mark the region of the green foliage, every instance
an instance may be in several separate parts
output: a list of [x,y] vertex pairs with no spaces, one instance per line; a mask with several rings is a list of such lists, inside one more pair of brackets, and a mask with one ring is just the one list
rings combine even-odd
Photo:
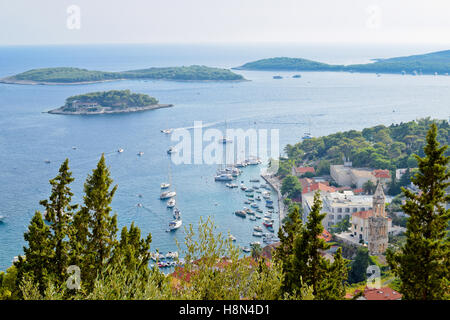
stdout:
[[[389,169],[393,173],[396,168],[417,168],[417,161],[413,154],[423,155],[422,149],[425,144],[425,136],[431,123],[435,123],[438,128],[437,139],[440,143],[449,145],[450,141],[450,126],[447,120],[431,120],[427,118],[414,121],[386,126],[380,125],[359,131],[353,130],[305,140],[294,145],[287,145],[285,151],[289,158],[285,163],[304,163],[311,162],[320,164],[322,172],[325,164],[342,164],[342,157],[348,157],[353,163],[353,167],[369,167],[375,169]],[[399,187],[409,185],[408,174],[397,183],[390,194],[394,195],[401,191]],[[280,169],[280,173],[285,173],[285,169]],[[447,149],[446,154],[450,154]]]
[[363,189],[366,194],[372,194],[374,193],[376,189],[376,185],[370,180],[369,180],[362,185]]
[[355,258],[351,265],[351,269],[348,276],[348,281],[350,284],[359,283],[367,280],[367,270],[370,261],[368,249],[365,247],[359,247]]
[[0,300],[11,300],[18,299],[19,297],[19,293],[16,286],[17,282],[17,268],[13,265],[4,272],[0,272]]
[[301,184],[298,178],[294,176],[290,175],[283,180],[281,188],[281,193],[289,198],[293,199],[298,198],[301,196],[302,188]]
[[291,211],[279,232],[280,244],[276,249],[274,259],[282,264],[284,279],[282,289],[283,295],[301,297],[302,292],[308,292],[307,288],[311,289],[312,296],[316,299],[324,299],[328,300],[343,299],[345,295],[345,281],[347,277],[347,267],[348,261],[343,259],[341,249],[335,254],[333,263],[322,256],[322,252],[328,249],[329,245],[319,236],[323,231],[322,221],[326,214],[320,214],[321,206],[320,195],[316,192],[314,200],[314,204],[308,218],[307,224],[302,224],[297,208]]
[[111,91],[95,92],[72,96],[66,99],[65,110],[68,109],[73,110],[72,103],[75,101],[86,103],[97,103],[103,107],[121,108],[128,107],[140,107],[157,104],[158,100],[145,94],[131,93],[130,90],[109,90]]
[[84,263],[81,268],[83,281],[87,288],[91,289],[95,278],[107,262],[111,255],[113,249],[117,242],[116,238],[117,228],[117,215],[110,216],[111,210],[110,204],[117,189],[117,185],[111,188],[112,182],[109,170],[106,165],[104,156],[103,154],[97,166],[88,177],[84,186],[84,203],[78,215],[82,217],[88,216],[87,225],[88,229],[87,236],[84,240],[86,244],[82,253],[84,257]]
[[340,233],[348,231],[348,230],[351,226],[350,217],[349,215],[345,215],[344,218],[331,228],[330,232],[333,233]]
[[396,252],[389,250],[387,256],[389,264],[393,271],[401,280],[400,291],[405,299],[429,300],[442,299],[449,299],[449,289],[450,241],[446,233],[450,217],[450,210],[445,209],[445,203],[450,201],[450,195],[446,194],[445,190],[449,185],[450,172],[447,167],[450,159],[445,153],[447,145],[441,147],[437,139],[438,126],[432,123],[427,136],[427,143],[424,149],[425,157],[414,156],[418,163],[418,171],[411,179],[414,184],[419,187],[421,193],[415,194],[409,190],[403,189],[406,199],[406,204],[402,206],[405,213],[409,215],[406,234],[406,243]]
[[403,72],[413,74],[417,73],[430,74],[438,73],[443,74],[450,72],[450,50],[445,51],[435,52],[426,54],[386,59],[378,59],[374,62],[365,64],[343,65],[332,65],[300,58],[296,58],[280,57],[264,59],[247,63],[236,69],[253,70],[274,70],[297,71],[339,71],[385,73],[401,73]]
[[39,82],[67,83],[86,82],[126,79],[150,79],[173,80],[241,80],[245,79],[241,75],[234,73],[227,69],[214,68],[203,66],[193,65],[191,66],[155,68],[117,72],[93,71],[84,69],[65,67],[51,68],[33,69],[16,75],[10,78],[13,80],[25,80]]

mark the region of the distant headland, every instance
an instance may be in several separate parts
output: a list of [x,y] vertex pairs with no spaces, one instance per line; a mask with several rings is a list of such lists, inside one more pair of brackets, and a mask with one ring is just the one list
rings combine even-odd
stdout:
[[110,90],[112,91],[94,92],[80,95],[72,96],[66,99],[65,105],[56,109],[47,112],[53,114],[78,115],[111,114],[136,112],[156,109],[161,108],[172,107],[172,104],[159,104],[157,99],[145,94],[131,93],[130,90]]
[[448,75],[450,72],[450,50],[442,51],[425,54],[391,58],[385,59],[373,59],[373,63],[346,65],[334,65],[301,58],[278,57],[259,60],[247,63],[239,67],[232,68],[236,70],[284,71],[320,71],[343,72],[378,73],[403,74],[411,74],[415,75],[424,74],[431,74]]
[[64,85],[85,84],[110,81],[137,79],[142,80],[163,80],[186,81],[241,81],[245,80],[243,76],[226,69],[195,65],[191,66],[151,68],[118,72],[94,71],[85,69],[64,67],[33,69],[16,75],[0,79],[1,83],[34,85],[32,84],[51,85]]

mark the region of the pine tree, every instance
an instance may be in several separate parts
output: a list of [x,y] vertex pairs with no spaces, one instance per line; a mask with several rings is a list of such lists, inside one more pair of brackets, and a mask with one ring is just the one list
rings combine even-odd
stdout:
[[445,190],[449,185],[450,172],[447,168],[450,158],[445,156],[447,145],[441,147],[436,138],[437,128],[433,122],[427,136],[427,143],[424,149],[425,154],[423,158],[415,155],[419,170],[410,180],[421,190],[418,195],[406,189],[401,189],[407,198],[406,204],[402,206],[404,212],[410,216],[407,223],[406,238],[406,244],[397,252],[389,250],[387,256],[389,265],[401,281],[401,291],[404,299],[425,300],[445,299],[449,297],[449,288],[450,242],[446,232],[450,216],[450,210],[444,208],[446,202],[450,201],[450,196],[445,194]]
[[296,205],[292,210],[290,210],[281,227],[278,232],[278,236],[280,240],[280,245],[275,249],[274,258],[276,260],[281,264],[283,275],[282,292],[289,294],[293,292],[294,288],[295,275],[293,269],[293,263],[294,241],[295,237],[301,232],[302,224],[300,217],[299,209]]
[[73,212],[78,205],[71,205],[71,201],[73,194],[69,188],[69,184],[74,181],[68,165],[68,159],[66,159],[61,166],[59,170],[59,174],[53,179],[49,181],[52,187],[52,192],[49,199],[40,201],[40,204],[45,207],[45,218],[50,224],[50,229],[52,233],[50,238],[51,244],[51,249],[54,250],[54,256],[49,267],[54,275],[59,285],[66,279],[66,270],[69,265],[69,251],[67,237],[69,234],[69,224],[72,220]]
[[117,185],[111,188],[113,182],[110,176],[110,172],[106,165],[104,156],[103,154],[96,167],[88,177],[84,186],[84,203],[80,211],[77,215],[77,223],[80,224],[81,230],[84,234],[79,235],[81,241],[85,240],[86,242],[84,253],[82,273],[82,280],[88,289],[91,289],[95,279],[100,272],[111,257],[112,251],[117,242],[116,238],[117,228],[117,215],[110,216],[111,210],[110,204],[117,189]]
[[24,256],[19,256],[19,260],[14,264],[17,268],[17,287],[19,287],[20,283],[25,275],[30,276],[38,289],[42,293],[44,292],[50,279],[51,271],[51,262],[54,258],[54,253],[52,249],[51,238],[51,233],[49,228],[45,223],[40,212],[38,210],[33,217],[28,228],[28,230],[24,235],[24,240],[28,243],[28,247],[23,248],[24,252]]
[[349,283],[357,283],[365,281],[367,279],[367,275],[366,271],[369,265],[369,253],[367,248],[365,247],[359,247],[354,261],[353,262],[351,266],[351,269],[349,273]]
[[308,216],[308,220],[302,230],[301,234],[295,238],[294,245],[294,273],[296,276],[296,289],[298,290],[305,284],[312,287],[314,296],[318,294],[322,280],[327,277],[327,272],[329,268],[329,262],[321,255],[321,251],[327,250],[330,246],[320,237],[323,231],[322,221],[326,214],[322,214],[320,213],[322,206],[320,198],[320,193],[316,191],[314,198],[314,203]]
[[124,263],[128,269],[138,271],[144,276],[148,275],[148,264],[150,260],[150,245],[152,240],[151,233],[145,239],[141,239],[141,230],[132,223],[129,230],[125,227],[123,227],[120,240],[114,249],[112,261],[115,263]]
[[338,248],[338,249],[334,256],[334,260],[328,267],[327,273],[327,277],[324,277],[321,281],[317,294],[315,298],[322,300],[342,300],[345,296],[346,292],[345,287],[345,281],[347,280],[349,267],[348,266],[349,261],[343,258],[342,253],[342,248]]

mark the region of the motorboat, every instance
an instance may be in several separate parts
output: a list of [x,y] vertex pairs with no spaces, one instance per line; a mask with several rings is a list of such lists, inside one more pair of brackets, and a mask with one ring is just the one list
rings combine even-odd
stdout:
[[272,227],[273,225],[273,223],[271,219],[269,218],[264,218],[263,226],[264,225],[266,227]]
[[234,241],[232,242],[236,241],[236,237],[234,237],[234,236],[230,234],[228,238],[232,241]]
[[252,202],[251,207],[256,208],[258,208],[258,204],[254,203],[253,204]]
[[248,180],[251,182],[260,182],[260,179],[256,178]]
[[257,219],[261,219],[263,218],[259,215],[255,215],[255,218]]
[[4,216],[0,215],[0,223],[3,223],[5,218]]
[[256,211],[259,213],[263,213],[263,210],[259,208],[256,208]]
[[119,153],[123,153],[124,151],[124,149],[122,148],[120,148],[116,151]]
[[255,198],[257,201],[261,201],[262,200],[260,196],[259,195]]
[[307,132],[305,133],[304,134],[302,138],[303,140],[312,139],[313,137],[311,133]]
[[256,217],[252,215],[250,217],[249,215],[249,220],[254,221],[256,221]]
[[253,188],[249,188],[244,191],[246,192],[250,192],[248,193],[254,192],[254,189]]
[[251,242],[250,244],[252,247],[257,246],[261,246],[261,242],[257,241],[253,241],[255,242]]
[[165,191],[167,192],[162,192],[160,196],[161,201],[162,200],[171,198],[176,196],[176,192],[174,191]]
[[177,151],[175,147],[172,146],[168,148],[167,153],[170,154],[175,153]]
[[167,207],[170,208],[171,208],[175,207],[176,203],[176,200],[174,198],[170,198],[167,203]]
[[273,204],[273,200],[269,199],[266,199],[266,204]]
[[247,215],[245,211],[243,210],[237,210],[239,211],[235,211],[234,214],[237,216],[244,218],[246,218],[246,214]]
[[214,177],[215,181],[232,181],[233,179],[232,175],[230,174],[221,174]]
[[166,189],[170,187],[170,184],[168,183],[161,183],[161,186],[160,184],[161,189]]
[[273,75],[273,79],[283,79],[283,77],[278,75],[274,76]]
[[240,186],[241,190],[246,191],[247,189],[247,187],[245,185],[241,184],[241,188]]
[[46,164],[50,164],[52,162],[50,160],[46,160],[44,161]]
[[172,133],[173,129],[171,128],[169,129],[164,129],[160,131],[163,133],[168,134]]
[[243,247],[242,250],[243,252],[247,253],[251,252],[251,249],[247,247]]
[[145,153],[141,151],[140,153],[139,151],[137,155],[141,156]]
[[252,235],[256,237],[262,237],[263,233],[261,232],[253,232],[253,234]]
[[259,232],[263,232],[263,230],[260,226],[256,226],[252,229],[254,229],[254,231]]
[[218,142],[224,144],[231,143],[234,141],[231,139],[226,138],[228,137],[223,137],[219,139]]

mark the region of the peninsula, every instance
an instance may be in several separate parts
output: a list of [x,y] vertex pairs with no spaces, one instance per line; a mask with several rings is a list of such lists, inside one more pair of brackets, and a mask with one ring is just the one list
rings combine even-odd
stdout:
[[298,58],[280,57],[263,59],[247,63],[239,67],[232,68],[236,70],[284,71],[324,71],[374,73],[407,74],[411,74],[415,75],[422,74],[431,74],[448,75],[450,72],[450,50],[442,51],[425,54],[383,59],[373,59],[373,63],[346,65],[338,65],[328,64],[306,59]]
[[137,79],[142,80],[163,80],[186,81],[241,81],[245,80],[243,76],[226,69],[195,65],[191,66],[151,68],[118,72],[96,71],[84,69],[68,67],[62,67],[34,69],[12,76],[0,79],[0,83],[20,84],[62,85],[85,84],[109,81]]
[[145,94],[131,93],[130,90],[110,90],[112,91],[94,92],[80,95],[72,96],[66,99],[65,105],[56,109],[47,112],[53,114],[78,115],[111,114],[136,112],[156,109],[161,108],[172,107],[172,104],[159,104],[157,99]]

